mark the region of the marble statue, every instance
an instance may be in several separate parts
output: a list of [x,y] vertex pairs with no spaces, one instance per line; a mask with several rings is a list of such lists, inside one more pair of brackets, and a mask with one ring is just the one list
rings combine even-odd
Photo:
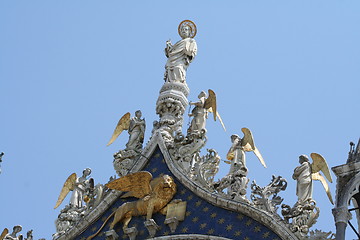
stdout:
[[124,130],[128,130],[129,135],[129,139],[126,145],[126,149],[121,150],[114,154],[114,158],[113,165],[115,170],[120,177],[126,175],[133,165],[135,160],[139,155],[141,153],[144,140],[145,129],[146,127],[145,119],[141,118],[142,114],[140,110],[137,110],[134,117],[130,117],[130,113],[129,112],[123,115],[120,119],[116,127],[110,140],[107,145],[108,146],[114,142],[117,138]]
[[208,113],[212,111],[214,120],[219,119],[220,122],[225,130],[226,130],[221,118],[217,111],[216,95],[213,90],[209,89],[208,92],[208,98],[206,93],[203,90],[198,96],[199,101],[195,102],[191,102],[188,104],[195,106],[191,113],[188,116],[193,117],[191,121],[190,125],[187,131],[189,135],[190,134],[195,132],[199,132],[203,129],[205,129],[206,124],[206,120],[208,117]]
[[320,209],[316,205],[316,201],[312,198],[313,190],[313,180],[319,180],[322,184],[332,205],[333,201],[329,187],[324,177],[320,174],[320,170],[331,183],[332,180],[328,166],[324,157],[317,153],[311,153],[311,157],[314,163],[310,163],[309,158],[305,155],[300,155],[299,160],[300,166],[297,166],[294,170],[293,179],[297,181],[296,194],[298,198],[297,202],[291,207],[283,203],[281,212],[285,221],[289,224],[290,228],[293,232],[301,237],[305,237],[308,233],[310,228],[316,223],[320,213]]
[[34,230],[29,230],[27,233],[27,238],[26,236],[25,240],[33,240],[33,233],[32,235],[33,231]]
[[18,233],[22,231],[22,227],[21,225],[17,225],[13,227],[13,231],[12,233],[8,233],[4,238],[4,240],[22,240],[23,238],[23,236],[21,234],[17,236]]
[[266,168],[266,165],[264,160],[262,156],[256,147],[254,143],[254,142],[251,131],[247,128],[243,128],[241,129],[245,137],[241,138],[235,134],[231,136],[231,140],[232,144],[229,150],[227,155],[227,159],[229,160],[231,165],[230,169],[229,174],[231,174],[237,171],[242,168],[246,168],[246,161],[245,152],[249,151],[253,151],[263,166]]
[[126,146],[127,149],[136,150],[141,150],[144,141],[145,125],[145,118],[141,119],[142,115],[141,111],[139,110],[135,112],[135,117],[131,118],[129,127],[128,131],[129,135],[129,140]]
[[206,120],[208,117],[208,113],[206,107],[205,109],[206,94],[203,90],[198,96],[199,101],[195,102],[190,102],[190,106],[191,105],[195,106],[191,113],[190,115],[189,113],[189,117],[193,117],[190,126],[188,130],[188,132],[199,131],[203,129],[205,129],[206,121]]
[[195,37],[196,33],[196,26],[191,20],[185,20],[180,23],[179,28],[179,34],[182,39],[173,45],[169,39],[166,43],[165,54],[168,59],[165,68],[164,80],[167,82],[179,82],[184,83],[186,79],[186,72],[189,65],[195,57],[197,52],[197,46],[196,42],[193,38]]
[[119,121],[109,142],[107,145],[109,146],[111,144],[115,141],[117,137],[121,134],[123,130],[128,130],[129,135],[129,139],[126,145],[126,149],[124,150],[128,150],[141,151],[144,139],[145,127],[146,126],[144,118],[141,118],[142,114],[140,110],[137,110],[134,117],[130,118],[130,113],[125,113]]
[[312,198],[312,193],[313,189],[312,185],[314,180],[320,180],[324,188],[331,203],[333,202],[330,190],[328,185],[324,177],[320,173],[321,170],[327,179],[332,183],[332,180],[328,166],[325,159],[319,154],[315,153],[311,153],[311,158],[313,159],[313,163],[311,164],[307,156],[303,155],[299,156],[299,160],[300,166],[296,167],[293,174],[293,179],[297,181],[296,194],[298,198],[298,203],[302,203],[307,201]]
[[88,178],[91,173],[91,169],[89,168],[84,169],[81,177],[77,177],[76,172],[70,175],[65,182],[61,191],[58,199],[54,208],[55,210],[61,204],[69,192],[72,191],[72,195],[70,201],[70,205],[69,203],[70,208],[84,210],[84,211],[88,210],[98,204],[103,195],[103,186],[100,184],[94,186],[94,182],[93,178]]

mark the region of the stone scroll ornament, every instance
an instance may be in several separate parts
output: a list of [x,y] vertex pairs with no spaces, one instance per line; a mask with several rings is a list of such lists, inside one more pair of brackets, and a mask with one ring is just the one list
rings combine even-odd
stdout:
[[111,189],[128,192],[121,196],[122,198],[133,197],[140,198],[137,201],[127,202],[123,204],[107,218],[98,231],[93,235],[86,239],[90,240],[99,234],[102,229],[111,218],[115,217],[110,225],[110,231],[113,230],[116,224],[123,221],[123,228],[124,232],[128,232],[128,226],[133,216],[147,216],[145,220],[154,222],[152,215],[157,212],[160,212],[166,214],[168,204],[173,198],[176,192],[176,185],[172,177],[168,175],[163,175],[153,179],[151,173],[145,171],[141,171],[124,176],[105,185]]

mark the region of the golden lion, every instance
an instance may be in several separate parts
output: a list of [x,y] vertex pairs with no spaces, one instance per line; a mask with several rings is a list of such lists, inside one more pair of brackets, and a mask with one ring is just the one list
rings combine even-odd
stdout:
[[97,235],[106,224],[113,215],[114,219],[110,225],[110,229],[113,229],[118,222],[122,221],[124,230],[126,229],[133,216],[141,216],[146,215],[148,220],[152,219],[152,214],[160,211],[165,214],[167,204],[172,200],[176,192],[176,185],[172,177],[168,175],[163,175],[153,179],[151,173],[143,171],[127,175],[111,182],[106,185],[108,188],[128,192],[122,196],[122,198],[129,197],[136,197],[140,199],[133,202],[127,202],[123,204],[114,212],[109,216],[98,231],[93,235],[86,239],[90,240]]

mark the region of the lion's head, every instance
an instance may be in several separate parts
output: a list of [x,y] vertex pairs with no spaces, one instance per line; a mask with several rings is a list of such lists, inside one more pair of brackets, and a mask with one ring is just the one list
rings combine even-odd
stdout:
[[164,199],[168,199],[168,198],[172,199],[176,192],[176,184],[171,176],[167,175],[163,175],[158,177],[151,183],[153,191],[157,196]]

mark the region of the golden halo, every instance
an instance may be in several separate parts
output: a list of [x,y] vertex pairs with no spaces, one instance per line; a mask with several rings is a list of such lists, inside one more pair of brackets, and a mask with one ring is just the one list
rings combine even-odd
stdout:
[[183,26],[187,26],[189,27],[191,31],[190,32],[190,38],[194,38],[195,37],[197,32],[197,28],[194,22],[193,22],[189,20],[184,20],[179,24],[178,28],[178,32],[181,37],[181,29]]

